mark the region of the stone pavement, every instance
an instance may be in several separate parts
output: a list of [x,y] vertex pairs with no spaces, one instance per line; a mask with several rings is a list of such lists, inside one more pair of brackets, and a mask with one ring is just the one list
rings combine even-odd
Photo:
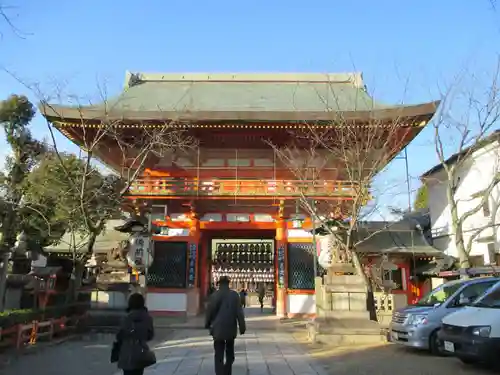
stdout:
[[[271,309],[266,309],[262,314],[258,308],[247,308],[245,312],[247,324],[247,331],[244,335],[237,338],[235,345],[236,360],[233,366],[233,375],[326,375],[323,369],[315,365],[313,361],[288,330],[282,330],[279,320],[271,313]],[[178,328],[174,334],[166,341],[155,346],[158,363],[145,371],[147,375],[214,375],[213,342],[207,331],[199,328],[203,320],[198,318],[185,325],[185,328]]]
[[[399,375],[442,375],[483,374],[482,370],[462,365],[457,359],[433,357],[425,353],[406,350],[395,345],[385,345],[374,347],[317,347],[304,343],[305,330],[295,329],[293,322],[281,323],[273,316],[247,309],[248,332],[236,340],[236,360],[233,370],[233,375],[383,375],[395,373]],[[116,375],[120,374],[115,365],[108,363],[113,335],[100,335],[90,335],[79,341],[71,341],[21,356],[0,370],[0,375]],[[157,329],[157,342],[153,344],[157,357],[158,363],[145,371],[145,375],[214,375],[212,341],[207,331],[199,328],[200,322],[173,330]]]
[[[249,330],[246,334],[238,338],[235,347],[236,359],[233,369],[233,375],[325,375],[324,370],[316,366],[311,359],[300,347],[295,341],[290,333],[265,331],[257,332]],[[146,371],[145,374],[152,375],[214,375],[214,366],[212,340],[205,330],[186,329],[176,333],[172,339],[157,346],[155,350],[157,357],[158,363]]]
[[[236,359],[233,369],[233,375],[325,375],[324,369],[316,366],[290,332],[282,330],[279,320],[272,316],[254,309],[246,309],[248,331],[245,335],[238,337],[235,347]],[[115,365],[109,363],[109,357],[113,335],[95,334],[78,341],[71,341],[21,356],[0,370],[1,375],[69,375],[116,375],[120,374]],[[159,362],[144,372],[148,375],[214,375],[213,354],[213,341],[206,330],[197,328],[199,323],[185,328],[179,328],[172,332],[166,333],[160,329],[156,332],[158,340],[153,346]]]

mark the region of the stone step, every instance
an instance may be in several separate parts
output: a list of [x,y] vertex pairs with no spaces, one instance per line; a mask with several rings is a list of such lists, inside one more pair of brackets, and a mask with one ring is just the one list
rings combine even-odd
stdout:
[[353,334],[313,333],[309,332],[309,340],[314,343],[342,346],[345,345],[360,344],[375,344],[379,343],[382,344],[387,342],[387,338],[385,334],[380,333],[376,335],[366,334]]
[[365,282],[364,278],[362,276],[354,275],[334,275],[330,274],[324,276],[324,285],[346,285],[350,284],[355,285],[366,285]]
[[363,284],[329,284],[324,286],[324,287],[327,292],[334,293],[361,293],[365,294],[367,293],[367,289],[365,285]]
[[309,339],[313,342],[337,345],[360,344],[383,343],[387,341],[387,336],[385,330],[376,322],[369,320],[352,318],[350,319],[334,319],[316,320],[308,323],[307,328]]
[[320,310],[318,314],[320,318],[335,319],[365,319],[370,320],[370,313],[365,309],[363,310],[333,310],[327,311],[329,310]]

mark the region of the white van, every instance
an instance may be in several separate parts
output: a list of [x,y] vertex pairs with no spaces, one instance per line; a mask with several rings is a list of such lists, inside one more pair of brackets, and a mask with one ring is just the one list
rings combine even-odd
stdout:
[[472,304],[444,317],[442,321],[442,327],[438,334],[439,339],[442,340],[445,351],[459,358],[465,363],[469,364],[482,362],[491,364],[498,361],[498,357],[500,352],[500,282],[498,282]]

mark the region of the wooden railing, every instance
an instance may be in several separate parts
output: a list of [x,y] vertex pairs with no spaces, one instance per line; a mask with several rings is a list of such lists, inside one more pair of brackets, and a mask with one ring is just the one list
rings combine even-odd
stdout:
[[48,342],[55,339],[59,339],[74,332],[80,324],[85,321],[87,317],[87,313],[80,314],[69,317],[64,316],[56,319],[51,319],[44,321],[40,321],[34,320],[30,323],[26,324],[19,324],[6,328],[0,328],[0,351],[3,349],[10,349],[14,348],[20,350],[30,345],[34,345],[39,341],[44,341]]
[[351,197],[356,193],[353,184],[349,182],[336,180],[312,181],[283,180],[227,179],[199,180],[192,178],[181,178],[151,177],[149,178],[139,179],[134,182],[129,190],[129,195],[174,196],[262,196],[292,197],[302,195],[311,196],[336,197]]

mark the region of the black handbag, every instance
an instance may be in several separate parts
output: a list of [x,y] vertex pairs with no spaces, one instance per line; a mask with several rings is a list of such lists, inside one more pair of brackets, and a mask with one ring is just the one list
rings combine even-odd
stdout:
[[112,345],[110,360],[111,363],[114,363],[118,362],[120,353],[121,345],[121,341],[114,341]]
[[[135,344],[137,348],[137,352],[136,361],[138,368],[144,368],[149,367],[153,365],[157,362],[155,353],[151,350],[150,350],[148,345],[144,341],[139,339],[135,339]],[[132,323],[132,335],[135,331],[135,325],[136,324]]]
[[143,368],[149,367],[157,363],[155,353],[146,346],[142,346],[142,352],[140,356],[139,363],[140,361],[140,367]]

